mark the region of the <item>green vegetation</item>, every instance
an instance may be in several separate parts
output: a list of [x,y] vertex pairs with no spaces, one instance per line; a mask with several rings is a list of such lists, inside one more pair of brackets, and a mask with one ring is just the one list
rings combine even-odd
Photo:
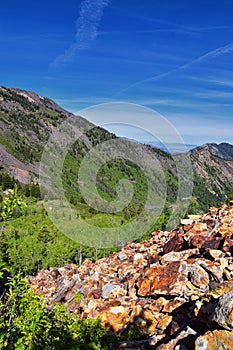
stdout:
[[2,207],[0,215],[1,215],[3,221],[6,221],[12,218],[22,214],[23,212],[27,207],[26,203],[23,201],[22,196],[19,196],[17,192],[18,190],[17,186],[15,183],[14,189],[8,189],[7,193],[9,194],[3,199],[1,206]]
[[227,194],[227,201],[228,203],[233,201],[233,189],[231,189]]
[[[47,214],[40,200],[40,193],[38,185],[32,183],[22,187],[3,170],[0,173],[0,191],[2,203],[0,203],[0,207],[1,211],[0,220],[3,224],[0,237],[0,262],[7,264],[10,268],[11,274],[16,274],[19,272],[26,274],[32,274],[41,269],[62,265],[66,263],[72,263],[79,264],[88,258],[94,261],[110,254],[118,249],[117,247],[109,249],[100,249],[83,245],[70,239],[58,230],[53,224]],[[112,162],[106,163],[99,171],[97,178],[97,184],[100,195],[107,200],[115,199],[116,194],[114,190],[118,181],[123,177],[127,179],[132,183],[134,190],[133,200],[121,211],[111,214],[101,213],[90,207],[83,200],[78,188],[77,179],[75,175],[76,167],[72,167],[71,155],[68,155],[68,159],[65,164],[66,169],[66,173],[70,171],[73,178],[72,185],[66,186],[67,191],[67,195],[77,214],[82,220],[96,227],[119,227],[124,225],[138,215],[144,207],[146,197],[147,185],[146,180],[142,175],[138,169],[131,164],[118,160],[116,163]],[[152,221],[150,230],[143,236],[142,232],[138,232],[138,237],[144,238],[149,237],[151,232],[157,229],[165,229],[170,213],[169,205],[166,205],[162,214],[155,222]],[[176,185],[176,180],[168,171],[167,176],[168,186],[170,186],[170,198],[175,197]],[[70,221],[69,214],[62,210],[62,203],[57,202],[58,212],[56,221],[62,220],[66,217],[68,227]],[[6,190],[7,185],[13,188]],[[76,185],[78,190],[74,191]]]
[[194,184],[193,195],[196,199],[197,207],[196,205],[196,210],[198,211],[205,212],[212,206],[219,206],[227,200],[227,193],[231,190],[232,186],[232,183],[230,183],[222,184],[224,189],[224,192],[219,189],[216,185],[212,183],[212,187],[211,185],[212,190],[209,189],[210,187],[207,180],[204,178],[198,177],[195,173],[194,178]]
[[[15,275],[19,272],[26,274],[33,274],[39,270],[68,263],[80,264],[87,258],[93,261],[108,255],[117,250],[117,247],[110,249],[99,249],[83,245],[72,240],[59,231],[52,223],[38,197],[40,196],[38,185],[33,184],[20,187],[3,169],[0,173],[0,204],[2,223],[0,239],[0,261],[10,267],[10,272]],[[114,164],[108,163],[100,169],[98,176],[98,187],[105,186],[106,192],[99,188],[99,192],[107,200],[115,197],[114,189],[117,182],[123,175],[131,180],[135,189],[133,201],[122,211],[111,214],[102,213],[91,208],[82,200],[81,193],[72,190],[72,186],[67,186],[67,196],[81,219],[94,226],[101,227],[119,227],[130,221],[140,212],[145,200],[145,192],[147,187],[144,177],[131,165],[119,161]],[[216,203],[215,195],[204,192],[205,184],[204,180],[200,181],[200,177],[194,180],[200,182],[194,190],[195,195],[191,200],[188,213],[196,213],[200,211],[200,202],[195,198],[202,197],[202,209],[211,200]],[[150,233],[158,229],[165,229],[172,210],[171,202],[167,201],[161,215],[151,226],[149,231],[137,239],[137,241],[150,237]],[[177,180],[172,173],[167,172],[166,179],[169,189],[169,200],[174,202],[177,189]],[[61,211],[56,220],[58,221],[66,217],[69,226],[69,219],[66,212]],[[67,168],[72,169],[71,164],[67,163]],[[8,184],[12,189],[5,190]],[[57,202],[58,209],[61,203]],[[72,170],[72,175],[76,170]]]
[[113,340],[107,333],[106,329],[101,325],[100,320],[78,320],[77,316],[71,313],[62,305],[58,303],[52,310],[46,308],[42,297],[35,295],[33,291],[29,288],[25,280],[19,274],[13,278],[6,276],[6,269],[2,266],[0,272],[0,281],[3,292],[4,298],[2,297],[0,301],[0,349],[27,350],[102,350],[111,348],[110,342]]
[[87,247],[79,244],[70,239],[56,229],[50,220],[43,207],[38,203],[29,203],[25,211],[20,217],[12,218],[12,220],[5,222],[5,226],[0,237],[0,261],[6,264],[10,268],[10,272],[14,274],[20,272],[27,274],[31,274],[41,269],[49,268],[51,266],[60,266],[67,263],[81,264],[87,258],[94,260],[110,254],[113,250],[109,249],[96,249],[92,247]]

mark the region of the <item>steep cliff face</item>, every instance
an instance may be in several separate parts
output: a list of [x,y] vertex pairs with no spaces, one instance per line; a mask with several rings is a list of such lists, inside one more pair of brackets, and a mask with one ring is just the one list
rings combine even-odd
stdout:
[[[81,266],[69,265],[42,271],[35,276],[28,276],[28,283],[35,292],[44,295],[48,307],[52,308],[55,303],[62,302],[73,312],[79,315],[80,319],[91,318],[100,318],[105,326],[117,335],[126,335],[130,330],[134,332],[133,340],[127,344],[123,342],[116,342],[113,348],[144,349],[152,348],[156,349],[171,350],[179,346],[183,349],[216,349],[220,348],[231,349],[233,337],[233,323],[232,319],[233,309],[232,297],[233,293],[233,206],[224,205],[220,209],[212,208],[207,214],[200,216],[194,215],[181,221],[180,229],[170,232],[157,231],[153,233],[151,239],[137,244],[129,243],[119,252],[93,263],[88,259]],[[222,344],[216,348],[213,344]],[[201,347],[204,342],[206,347]]]

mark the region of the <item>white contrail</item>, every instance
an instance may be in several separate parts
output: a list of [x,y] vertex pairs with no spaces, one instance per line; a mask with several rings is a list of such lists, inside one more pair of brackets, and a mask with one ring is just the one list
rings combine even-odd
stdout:
[[86,49],[92,45],[95,41],[98,34],[98,30],[99,24],[102,18],[105,7],[107,7],[111,0],[83,0],[80,6],[80,14],[76,22],[76,30],[75,41],[65,52],[65,53],[57,57],[54,63],[59,64],[66,63],[72,60],[78,51]]
[[203,61],[209,59],[217,57],[230,52],[233,51],[233,43],[229,43],[231,44],[226,45],[210,51],[205,54],[198,57],[190,61],[185,64],[173,69],[158,75],[156,75],[146,79],[138,81],[130,85],[124,89],[117,93],[117,95],[122,93],[134,87],[150,81],[155,81],[165,77],[171,74],[188,68],[195,64]]

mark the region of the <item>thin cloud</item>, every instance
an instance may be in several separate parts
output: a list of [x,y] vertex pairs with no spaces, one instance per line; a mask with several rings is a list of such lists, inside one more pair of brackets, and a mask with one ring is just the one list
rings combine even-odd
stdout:
[[146,16],[142,16],[141,14],[137,14],[129,11],[124,11],[124,16],[128,16],[129,17],[134,18],[140,21],[152,23],[156,23],[160,25],[165,25],[165,28],[169,27],[174,28],[180,29],[184,31],[191,32],[197,32],[217,30],[233,29],[233,26],[225,25],[220,25],[204,26],[194,27],[188,26],[188,27],[179,23],[169,21],[160,19],[161,18],[154,18]]
[[[227,79],[220,77],[221,78],[215,77],[206,78],[194,77],[189,77],[193,80],[200,81],[205,83],[209,83],[217,85],[219,85],[230,88],[233,88],[233,81],[230,79],[229,78]],[[233,72],[229,71],[228,76],[232,75],[232,73]]]
[[219,98],[224,99],[229,99],[229,103],[230,102],[232,101],[233,93],[233,92],[218,91],[214,90],[207,90],[203,92],[196,93],[196,96],[200,98],[205,98],[210,99],[208,98],[217,99]]
[[98,33],[98,28],[101,20],[103,16],[104,9],[108,6],[111,0],[83,0],[80,7],[80,13],[79,17],[76,22],[76,29],[75,42],[66,50],[64,54],[60,55],[55,61],[55,65],[67,63],[73,60],[78,51],[84,50],[90,47],[95,41],[97,37]]
[[144,30],[117,30],[101,31],[100,30],[99,35],[138,35],[160,33],[177,33],[189,35],[192,35],[199,32],[210,31],[218,30],[233,29],[233,26],[220,26],[200,27],[190,27],[180,26],[173,24],[169,22],[169,23],[171,27],[169,28],[159,28]]
[[102,31],[98,34],[103,35],[137,35],[145,34],[164,33],[177,33],[188,34],[193,33],[190,31],[181,29],[171,28],[155,28],[157,29],[145,30],[118,30],[106,31]]
[[141,84],[152,81],[156,81],[166,77],[173,73],[175,73],[189,68],[193,65],[200,62],[223,55],[229,53],[233,51],[233,43],[230,43],[230,44],[220,47],[214,50],[212,50],[203,55],[202,55],[195,59],[185,64],[173,69],[158,75],[153,76],[149,78],[135,82],[119,92],[118,93],[117,95],[127,91],[132,88]]
[[82,103],[93,104],[100,104],[113,102],[114,100],[111,99],[106,97],[95,97],[91,96],[89,97],[88,96],[84,97],[67,99],[56,99],[56,101],[57,103],[62,105],[65,104],[77,104]]

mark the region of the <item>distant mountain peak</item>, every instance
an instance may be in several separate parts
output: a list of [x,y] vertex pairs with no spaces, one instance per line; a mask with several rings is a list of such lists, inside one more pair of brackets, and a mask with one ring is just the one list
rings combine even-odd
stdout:
[[215,143],[207,143],[203,145],[198,147],[191,151],[194,154],[203,150],[209,151],[211,154],[220,158],[228,161],[232,161],[233,159],[233,145],[230,144],[225,142],[223,142],[219,144]]
[[13,91],[19,95],[20,95],[26,98],[31,102],[33,103],[37,103],[45,100],[45,98],[33,92],[19,89],[17,88],[12,88],[9,90]]

